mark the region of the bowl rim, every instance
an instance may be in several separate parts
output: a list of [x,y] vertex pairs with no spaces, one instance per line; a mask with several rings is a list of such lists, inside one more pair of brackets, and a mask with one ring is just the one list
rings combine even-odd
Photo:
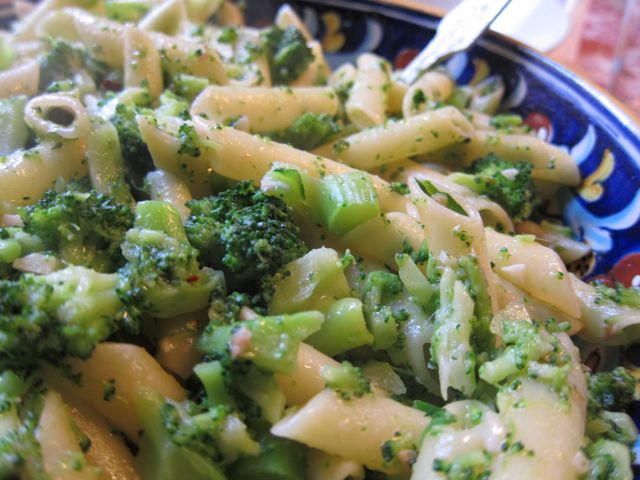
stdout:
[[[503,42],[529,52],[565,75],[571,78],[588,90],[592,91],[595,98],[606,108],[611,110],[632,130],[640,137],[640,114],[636,114],[619,99],[589,78],[578,68],[574,66],[570,67],[553,59],[545,53],[513,38],[489,29],[489,35]],[[399,7],[442,18],[447,11],[440,8],[425,4],[417,0],[366,0],[371,3]]]

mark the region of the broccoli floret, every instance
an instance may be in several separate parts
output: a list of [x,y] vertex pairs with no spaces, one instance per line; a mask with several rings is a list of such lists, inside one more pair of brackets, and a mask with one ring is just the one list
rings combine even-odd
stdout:
[[40,62],[40,68],[39,91],[44,91],[53,83],[73,79],[73,76],[84,66],[85,56],[85,51],[75,47],[64,41],[53,41],[51,51],[44,55]]
[[118,203],[113,197],[93,191],[86,193],[70,190],[60,193],[50,189],[36,205],[24,208],[20,214],[25,225],[24,231],[40,238],[46,249],[60,255],[62,259],[72,264],[84,266],[102,272],[113,272],[125,262],[120,249],[126,232],[133,224],[133,215],[129,205]]
[[272,80],[273,84],[286,84],[298,78],[306,69],[313,60],[314,56],[305,39],[301,32],[293,26],[283,29],[273,25],[262,33],[263,44],[266,50],[269,61]]
[[23,274],[18,281],[0,281],[0,368],[28,368],[37,364],[41,358],[57,363],[67,354],[84,358],[89,356],[97,343],[104,340],[121,327],[133,330],[137,328],[134,319],[127,315],[116,291],[119,284],[118,274],[103,274],[77,265],[46,275]]
[[601,410],[605,410],[617,412],[624,411],[627,407],[634,399],[636,384],[634,377],[623,367],[618,367],[611,371],[595,373],[589,376],[588,381],[588,386],[589,412],[596,413]]
[[602,439],[588,446],[587,452],[590,462],[589,470],[583,478],[586,480],[625,480],[633,478],[633,473],[630,466],[631,462],[630,452],[626,446],[616,442]]
[[596,304],[601,304],[607,302],[612,302],[621,305],[629,306],[635,308],[640,308],[640,287],[632,287],[626,288],[623,284],[616,282],[613,288],[609,287],[601,281],[594,282],[597,294]]
[[24,378],[10,370],[6,370],[0,376],[0,478],[12,479],[17,478],[27,478],[37,480],[44,480],[48,478],[44,470],[40,447],[36,435],[39,416],[42,406],[42,388],[36,387],[36,382],[30,378]]
[[365,377],[361,369],[353,365],[347,361],[343,361],[340,366],[324,366],[321,370],[321,375],[327,387],[334,391],[344,400],[350,400],[355,397],[360,398],[372,392],[369,380]]
[[119,103],[116,107],[114,116],[110,118],[111,123],[114,125],[117,131],[120,144],[121,152],[127,174],[127,178],[135,185],[142,185],[144,176],[150,171],[154,169],[154,164],[149,150],[141,135],[138,125],[135,119],[137,114],[146,112],[146,104],[138,106],[133,104],[123,103]]
[[269,137],[278,142],[289,144],[296,148],[304,150],[311,150],[326,142],[340,132],[340,128],[329,115],[325,114],[316,115],[312,113],[306,112],[292,123],[288,128],[268,135]]
[[291,210],[279,199],[265,195],[250,182],[244,182],[216,196],[191,201],[186,204],[191,210],[191,215],[184,226],[191,244],[201,252],[201,260],[206,265],[223,270],[230,289],[237,289],[254,294],[263,289],[269,291],[270,279],[283,266],[307,253],[308,249],[299,236],[299,229],[292,220]]
[[223,281],[212,269],[201,269],[198,260],[199,252],[189,244],[178,211],[169,203],[157,201],[138,202],[136,209],[136,220],[133,228],[126,233],[126,239],[122,246],[123,254],[129,262],[118,272],[123,280],[119,290],[120,297],[126,305],[136,305],[138,313],[148,313],[156,317],[165,318],[206,308],[212,293]]
[[532,165],[523,161],[512,163],[506,161],[494,154],[490,154],[475,161],[467,173],[454,173],[449,176],[453,181],[470,189],[477,193],[485,195],[503,207],[507,213],[517,221],[525,220],[530,216],[534,209],[540,202],[539,190],[531,178]]
[[398,275],[384,271],[374,271],[369,273],[364,283],[361,294],[361,298],[368,329],[374,336],[373,346],[374,350],[386,349],[392,346],[398,340],[397,316],[392,309],[390,304],[393,299],[403,291],[403,285]]

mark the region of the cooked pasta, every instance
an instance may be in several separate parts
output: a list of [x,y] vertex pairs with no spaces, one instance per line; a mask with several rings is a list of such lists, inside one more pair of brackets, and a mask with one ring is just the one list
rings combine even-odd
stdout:
[[[333,31],[320,43],[292,6],[282,5],[271,27],[243,26],[243,10],[229,0],[47,0],[30,9],[0,40],[0,443],[1,478],[171,480],[328,479],[631,479],[630,448],[638,432],[624,410],[635,391],[635,380],[623,369],[587,374],[570,334],[597,345],[626,345],[640,339],[640,292],[637,288],[586,282],[571,274],[567,264],[587,256],[590,247],[547,218],[543,203],[560,189],[579,185],[579,170],[569,151],[541,140],[501,103],[510,82],[480,69],[471,85],[458,85],[444,69],[433,69],[409,86],[384,58],[367,52],[331,71],[323,50]],[[596,476],[606,468],[618,476]]]

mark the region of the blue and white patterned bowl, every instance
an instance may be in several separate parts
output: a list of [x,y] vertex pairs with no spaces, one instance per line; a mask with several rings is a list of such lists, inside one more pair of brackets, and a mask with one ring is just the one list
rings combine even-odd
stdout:
[[[483,70],[489,68],[492,73],[500,73],[508,86],[505,108],[520,114],[550,142],[567,148],[578,162],[585,184],[560,201],[560,212],[579,237],[590,244],[595,254],[579,271],[590,277],[604,275],[628,285],[640,280],[640,126],[610,98],[596,87],[540,54],[496,34],[488,34],[470,51],[453,57],[446,66],[458,83],[466,84]],[[439,18],[417,5],[415,9],[385,2],[361,0],[290,0],[313,35],[321,40],[332,66],[351,61],[364,51],[372,51],[392,61],[397,67],[404,66],[434,34]],[[270,24],[281,1],[256,0],[247,2],[246,20],[251,24],[262,25]]]

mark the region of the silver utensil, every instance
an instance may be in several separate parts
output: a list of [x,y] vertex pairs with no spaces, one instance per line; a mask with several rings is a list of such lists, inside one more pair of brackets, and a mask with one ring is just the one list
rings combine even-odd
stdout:
[[493,21],[505,8],[512,0],[464,0],[447,14],[439,23],[435,37],[429,43],[399,75],[399,79],[409,85],[413,83],[429,68],[438,62],[445,59],[453,54],[466,50],[481,36]]

